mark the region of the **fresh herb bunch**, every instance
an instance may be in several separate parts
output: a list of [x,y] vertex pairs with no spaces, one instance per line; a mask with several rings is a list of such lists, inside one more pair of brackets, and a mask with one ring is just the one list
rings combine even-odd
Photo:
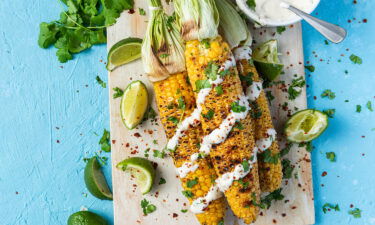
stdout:
[[133,0],[58,0],[64,4],[63,8],[67,7],[67,11],[63,11],[60,15],[59,20],[53,21],[48,23],[43,21],[40,25],[40,29],[38,43],[41,48],[47,48],[53,45],[57,48],[56,55],[61,63],[65,63],[69,60],[73,59],[73,55],[83,51],[91,47],[96,44],[106,43],[106,32],[105,28],[115,23],[121,12],[124,10],[132,9],[134,4]]

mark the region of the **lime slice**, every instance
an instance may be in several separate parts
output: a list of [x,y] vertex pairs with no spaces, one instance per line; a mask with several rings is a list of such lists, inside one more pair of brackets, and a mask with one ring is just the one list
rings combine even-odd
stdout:
[[84,172],[84,178],[86,186],[90,193],[94,196],[100,199],[107,200],[112,200],[113,196],[111,191],[108,186],[107,182],[101,170],[101,166],[98,161],[97,157],[93,156],[87,163]]
[[299,143],[304,142],[308,142],[316,138],[327,128],[328,124],[328,116],[320,111],[311,109],[307,109],[295,113],[287,122],[285,128],[285,134],[287,135],[287,139],[292,142],[296,142]]
[[137,59],[141,57],[141,51],[142,39],[136,38],[130,38],[132,37],[121,40],[111,47],[111,48],[108,54],[107,63],[107,68],[109,71],[113,71],[116,67],[123,65]]
[[100,216],[99,215],[92,212],[86,211],[80,211],[71,215],[68,219],[68,225],[108,225],[108,223]]
[[155,170],[151,162],[148,160],[144,158],[137,157],[133,157],[128,159],[124,160],[118,164],[117,165],[116,167],[124,171],[130,171],[131,174],[136,178],[136,182],[141,191],[142,194],[146,194],[149,193],[152,188],[155,176]]
[[128,129],[132,129],[142,122],[144,115],[147,110],[148,106],[148,92],[145,84],[138,80],[131,83],[127,86],[124,92],[121,102],[120,108],[122,120],[124,124]]
[[279,76],[283,69],[283,64],[280,64],[278,57],[277,40],[272,39],[260,45],[254,50],[253,55],[254,64],[261,75],[271,81],[276,79]]

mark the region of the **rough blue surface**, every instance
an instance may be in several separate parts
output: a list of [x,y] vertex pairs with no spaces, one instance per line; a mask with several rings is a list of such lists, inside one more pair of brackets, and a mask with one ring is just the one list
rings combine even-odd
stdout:
[[[98,143],[103,128],[109,128],[108,91],[97,84],[95,78],[98,74],[105,81],[107,73],[101,60],[106,56],[106,45],[96,47],[78,56],[72,61],[62,65],[56,59],[54,49],[42,50],[37,45],[38,28],[39,22],[55,20],[61,9],[57,1],[38,0],[34,1],[18,0],[19,1],[3,0],[0,4],[0,97],[0,166],[0,224],[9,225],[54,225],[65,224],[69,215],[84,206],[102,215],[112,223],[112,202],[97,200],[87,192],[83,180],[84,157],[91,156],[100,149]],[[375,0],[357,0],[358,4],[353,4],[353,0],[323,0],[316,11],[319,17],[341,25],[348,29],[350,35],[342,44],[336,45],[332,44],[326,45],[323,38],[304,23],[304,33],[305,59],[315,66],[316,70],[308,78],[309,107],[319,109],[336,108],[336,113],[328,129],[318,140],[314,141],[313,164],[315,198],[317,224],[323,225],[348,224],[375,224],[375,209],[374,205],[375,193],[375,177],[372,172],[375,168],[373,161],[375,154],[373,150],[375,145],[375,112],[370,112],[365,105],[370,100],[375,107],[375,81],[374,77],[375,47],[375,16],[373,12]],[[323,203],[339,203],[341,211],[324,214],[321,210]],[[361,219],[354,219],[348,212],[351,204],[363,210]],[[324,89],[330,89],[337,94],[334,100],[322,99],[320,95]],[[363,57],[363,65],[355,65],[348,59],[352,53]],[[338,162],[332,163],[326,159],[325,152],[335,151]],[[357,103],[362,105],[362,113],[355,113]],[[108,165],[105,171],[109,178],[110,170]],[[320,176],[324,171],[328,173],[325,177]],[[363,19],[369,20],[364,24]]]

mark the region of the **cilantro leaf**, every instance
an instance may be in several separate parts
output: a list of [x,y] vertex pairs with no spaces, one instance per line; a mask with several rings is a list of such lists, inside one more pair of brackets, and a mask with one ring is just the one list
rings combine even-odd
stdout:
[[331,89],[326,89],[326,91],[325,89],[321,95],[322,98],[326,98],[326,97],[330,99],[331,100],[335,98],[336,97],[335,93],[330,90]]
[[329,118],[333,118],[336,111],[335,109],[329,109],[321,111],[329,117]]
[[280,188],[270,193],[263,198],[261,200],[261,204],[265,206],[266,206],[267,209],[269,209],[271,205],[272,201],[276,201],[283,200],[285,195],[281,194],[282,188]]
[[351,54],[349,58],[350,58],[351,61],[355,64],[362,64],[362,60],[359,56],[352,54]]
[[102,80],[101,79],[99,76],[96,76],[96,80],[98,84],[102,86],[104,88],[106,88],[106,83]]
[[103,130],[103,134],[99,142],[99,143],[101,146],[101,150],[106,151],[104,152],[109,152],[111,151],[110,138],[110,132],[105,129]]
[[188,180],[186,184],[188,188],[192,188],[193,187],[197,184],[198,184],[198,178],[197,177],[193,180]]
[[246,3],[250,9],[255,10],[256,4],[255,0],[247,0]]
[[53,23],[47,24],[49,23],[42,22],[40,25],[40,30],[39,34],[38,43],[41,48],[47,48],[56,42],[56,36],[59,31],[59,28]]
[[306,83],[303,77],[298,77],[300,78],[293,79],[291,84],[288,89],[289,99],[291,100],[295,100],[302,92],[301,88],[304,87],[304,86]]
[[215,89],[217,96],[219,96],[223,94],[223,90],[221,85],[219,85],[215,87]]
[[278,163],[280,158],[280,154],[272,154],[270,150],[268,149],[266,149],[262,154],[261,152],[261,156],[260,154],[262,161],[263,159],[263,162],[267,163],[276,164]]
[[356,112],[359,113],[361,112],[361,107],[362,109],[361,105],[356,105]]
[[244,112],[246,111],[246,107],[238,104],[240,103],[237,101],[235,103],[234,101],[231,105],[231,108],[233,112],[238,113]]
[[115,91],[115,92],[113,95],[114,100],[116,98],[122,97],[124,93],[123,90],[122,91],[119,87],[115,87],[114,89],[113,87],[113,91]]
[[249,171],[250,169],[250,165],[248,161],[246,160],[245,160],[241,163],[243,167],[245,172]]
[[369,109],[372,113],[373,111],[372,102],[370,101],[369,100],[366,104],[367,109]]
[[177,117],[171,116],[167,118],[167,120],[173,122],[176,126],[179,122],[179,119],[175,118]]
[[196,92],[198,92],[202,89],[209,88],[211,88],[211,85],[208,79],[204,79],[206,80],[198,80],[195,82],[196,88]]
[[155,211],[157,210],[155,209],[157,209],[155,205],[148,203],[150,202],[145,199],[144,198],[141,202],[141,207],[143,210],[144,215],[146,216],[151,213]]
[[283,159],[282,162],[282,166],[283,178],[286,179],[290,179],[292,175],[292,173],[294,169],[295,168],[291,165],[291,161],[288,159]]
[[305,67],[308,71],[313,72],[315,71],[315,67],[312,65],[306,65]]
[[285,30],[286,32],[286,27],[284,26],[278,26],[276,29],[276,30],[278,34],[282,34]]
[[252,85],[253,81],[253,76],[255,75],[251,72],[250,72],[246,75],[239,75],[241,81],[247,85],[248,86]]
[[186,106],[184,99],[181,95],[178,99],[178,109],[180,109],[185,110]]
[[362,211],[358,208],[356,208],[347,212],[355,218],[361,218],[361,213]]
[[166,153],[164,151],[154,150],[153,151],[153,155],[154,157],[163,159],[165,157]]
[[338,204],[334,205],[329,203],[325,203],[322,207],[323,212],[326,213],[327,211],[331,211],[328,209],[331,209],[335,211],[340,211],[339,205]]
[[213,81],[215,81],[217,78],[219,67],[218,65],[212,62],[210,62],[205,69],[204,72],[207,78]]
[[184,190],[186,191],[182,191],[182,193],[185,197],[190,198],[194,197],[194,194],[190,191]]
[[326,158],[330,160],[330,162],[336,162],[336,156],[334,152],[326,152]]
[[209,119],[209,120],[213,118],[214,114],[214,110],[211,109],[205,114],[202,113],[202,116],[207,119]]

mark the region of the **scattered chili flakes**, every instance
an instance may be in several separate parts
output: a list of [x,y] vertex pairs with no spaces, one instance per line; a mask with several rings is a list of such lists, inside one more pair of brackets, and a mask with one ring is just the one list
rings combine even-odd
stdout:
[[115,144],[116,142],[116,140],[112,140],[112,144]]
[[324,177],[328,174],[326,171],[324,171],[321,176]]
[[173,213],[172,217],[173,215],[173,219],[174,218],[178,217],[178,214],[177,213]]
[[134,134],[134,136],[138,138],[142,136],[137,132],[137,133]]

